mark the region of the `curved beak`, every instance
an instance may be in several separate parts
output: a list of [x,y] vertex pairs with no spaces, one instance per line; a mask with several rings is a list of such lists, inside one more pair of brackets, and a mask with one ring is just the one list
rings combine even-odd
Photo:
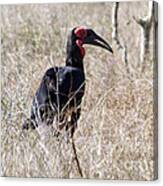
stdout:
[[87,35],[84,40],[84,43],[82,44],[88,44],[101,47],[107,50],[112,53],[113,53],[113,51],[110,45],[102,38],[98,35],[92,30],[90,29],[87,30]]

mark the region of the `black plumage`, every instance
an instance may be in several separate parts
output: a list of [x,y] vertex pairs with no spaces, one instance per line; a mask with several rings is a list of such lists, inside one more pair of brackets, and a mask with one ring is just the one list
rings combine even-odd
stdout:
[[30,127],[34,129],[42,124],[53,125],[57,135],[64,129],[68,132],[70,138],[72,137],[77,126],[77,122],[80,116],[82,98],[83,98],[85,87],[85,75],[84,71],[83,60],[85,53],[83,46],[85,44],[90,44],[102,47],[112,52],[112,50],[108,43],[105,41],[92,30],[84,27],[75,27],[71,32],[68,38],[67,47],[67,52],[66,65],[63,67],[56,67],[48,69],[45,73],[33,99],[30,118],[29,123],[27,122],[23,123],[23,128],[27,129]]

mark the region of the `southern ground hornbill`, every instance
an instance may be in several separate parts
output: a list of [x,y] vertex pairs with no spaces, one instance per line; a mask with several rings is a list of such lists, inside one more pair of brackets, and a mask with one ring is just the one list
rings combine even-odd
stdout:
[[67,52],[66,65],[63,67],[53,67],[47,70],[44,75],[41,82],[39,87],[35,95],[33,100],[30,119],[22,125],[24,130],[30,128],[34,129],[39,126],[43,124],[53,126],[54,131],[57,136],[62,132],[60,131],[65,131],[71,139],[77,126],[77,120],[79,119],[80,115],[81,108],[80,107],[85,87],[85,76],[84,72],[83,59],[85,54],[85,50],[83,47],[84,44],[88,44],[98,46],[103,48],[111,52],[113,52],[109,44],[92,30],[85,27],[75,27],[71,32],[68,37],[67,48]]

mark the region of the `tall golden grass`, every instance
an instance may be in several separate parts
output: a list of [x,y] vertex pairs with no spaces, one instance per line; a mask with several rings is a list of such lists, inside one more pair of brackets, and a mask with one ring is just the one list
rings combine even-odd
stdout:
[[122,60],[122,52],[112,43],[111,34],[111,23],[112,3],[101,3],[93,4],[89,3],[77,4],[57,4],[27,5],[5,5],[1,6],[1,70],[2,74],[1,83],[2,90],[1,97],[1,154],[2,176],[37,177],[76,178],[80,177],[73,156],[71,144],[67,144],[64,140],[60,141],[48,134],[43,138],[35,131],[31,130],[27,131],[22,131],[21,127],[23,118],[25,116],[29,117],[32,99],[44,73],[49,67],[53,66],[64,65],[66,56],[66,44],[68,32],[74,27],[80,25],[85,25],[93,29],[112,44],[114,52],[113,56],[100,48],[86,47],[86,54],[84,62],[86,77],[86,90],[82,105],[82,112],[74,138],[76,144],[78,156],[82,169],[85,178],[116,179],[150,180],[154,178],[154,150],[153,95],[153,60],[152,49],[153,43],[151,31],[151,39],[150,43],[151,53],[149,62],[146,65],[145,72],[141,73],[141,64],[139,64],[140,46],[141,39],[139,26],[133,21],[133,16],[145,16],[148,10],[147,2],[136,2],[132,3],[120,3],[119,15],[118,19],[119,23],[119,32],[120,40],[127,45],[127,54],[130,74],[127,73],[125,64]]

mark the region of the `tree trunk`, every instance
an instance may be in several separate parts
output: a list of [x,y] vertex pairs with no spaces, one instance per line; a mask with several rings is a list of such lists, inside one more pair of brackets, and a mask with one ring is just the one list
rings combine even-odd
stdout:
[[134,19],[139,26],[140,24],[141,30],[141,37],[140,54],[140,63],[137,65],[141,66],[139,65],[143,66],[141,68],[142,72],[144,72],[146,64],[149,59],[149,48],[150,34],[152,26],[154,11],[154,3],[153,1],[149,1],[149,8],[148,15],[146,17],[142,18],[138,18],[138,19],[134,17]]

